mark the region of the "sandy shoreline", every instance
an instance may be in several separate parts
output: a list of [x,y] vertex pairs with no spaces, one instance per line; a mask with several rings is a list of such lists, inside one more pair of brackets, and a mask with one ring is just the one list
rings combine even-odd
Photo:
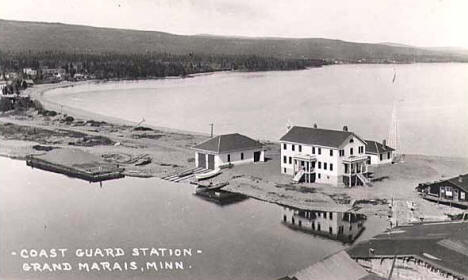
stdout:
[[[58,112],[57,116],[45,116],[32,109],[24,112],[12,112],[0,115],[0,155],[21,158],[29,154],[39,154],[45,152],[34,148],[37,145],[65,148],[79,148],[99,156],[105,161],[119,164],[125,168],[127,176],[150,177],[165,177],[194,167],[194,152],[189,148],[209,137],[204,134],[159,127],[143,124],[144,130],[135,130],[136,122],[129,121],[101,115],[84,110],[61,105],[48,98],[46,92],[56,88],[99,83],[99,81],[73,82],[36,86],[25,91],[33,99],[39,101],[46,110]],[[308,184],[292,185],[289,177],[279,174],[279,146],[273,142],[266,142],[267,156],[271,159],[264,163],[247,166],[240,166],[224,171],[214,182],[228,181],[229,185],[224,189],[234,192],[241,193],[254,198],[278,204],[305,209],[335,211],[346,211],[357,205],[353,210],[370,215],[389,216],[388,202],[393,199],[398,207],[394,207],[392,216],[403,224],[416,221],[423,217],[427,220],[436,220],[447,219],[446,214],[459,212],[459,210],[427,202],[418,196],[413,188],[419,183],[458,175],[468,170],[468,159],[410,155],[406,157],[404,163],[375,168],[374,173],[381,181],[373,183],[373,187],[344,188],[317,184]],[[414,213],[405,208],[406,201],[414,201],[418,204]],[[135,165],[143,159],[150,161],[146,165]],[[73,117],[73,121],[65,121],[69,116]]]

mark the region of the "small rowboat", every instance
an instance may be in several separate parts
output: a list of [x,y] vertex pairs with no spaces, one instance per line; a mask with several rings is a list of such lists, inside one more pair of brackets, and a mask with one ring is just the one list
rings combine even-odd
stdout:
[[208,172],[199,174],[195,174],[195,179],[199,181],[211,178],[220,174],[221,173],[222,173],[220,168],[213,170]]

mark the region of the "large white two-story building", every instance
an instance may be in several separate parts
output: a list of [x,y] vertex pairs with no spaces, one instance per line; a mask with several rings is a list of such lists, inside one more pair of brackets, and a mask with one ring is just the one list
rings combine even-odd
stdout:
[[347,186],[362,185],[369,182],[366,176],[367,172],[367,158],[365,149],[366,143],[363,139],[354,133],[349,131],[345,125],[342,130],[319,129],[315,125],[314,128],[306,127],[294,126],[280,139],[281,147],[281,173],[293,176],[293,181],[313,182],[330,184],[335,185],[343,184]]

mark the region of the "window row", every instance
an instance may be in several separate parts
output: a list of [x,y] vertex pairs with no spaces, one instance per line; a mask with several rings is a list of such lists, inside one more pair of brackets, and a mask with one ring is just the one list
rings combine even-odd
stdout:
[[[323,148],[319,147],[312,146],[312,154],[315,155],[321,155],[322,153],[322,149]],[[290,144],[291,148],[291,151],[296,151],[296,147],[297,145],[297,150],[298,152],[302,152],[302,145],[300,145]],[[358,149],[358,154],[364,154],[364,146],[359,146]],[[345,156],[345,150],[340,148],[339,152],[339,156],[341,157]],[[352,147],[350,148],[349,149],[349,155],[354,155],[354,148]],[[329,149],[329,156],[332,157],[334,156],[334,151],[333,149]],[[283,144],[283,150],[287,150],[288,148],[288,144],[284,143]]]
[[[227,162],[231,162],[231,154],[227,154]],[[240,160],[244,160],[244,153],[240,153]]]
[[[296,145],[297,147],[299,152],[302,152],[302,145],[299,145],[291,144],[291,150],[294,151],[296,150]],[[283,146],[283,150],[287,150],[288,144],[284,143]]]

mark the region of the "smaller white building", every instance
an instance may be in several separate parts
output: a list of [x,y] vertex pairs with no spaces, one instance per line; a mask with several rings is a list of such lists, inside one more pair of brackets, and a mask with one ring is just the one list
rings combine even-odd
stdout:
[[366,154],[368,158],[368,164],[372,165],[389,164],[393,162],[394,158],[394,149],[386,145],[386,140],[383,140],[382,143],[370,140],[365,140],[366,144]]
[[256,162],[261,162],[265,161],[264,149],[262,144],[259,142],[246,136],[236,133],[232,134],[220,135],[207,140],[193,147],[195,151],[195,163],[197,167],[199,167],[213,170],[226,167],[233,165],[244,164]]

